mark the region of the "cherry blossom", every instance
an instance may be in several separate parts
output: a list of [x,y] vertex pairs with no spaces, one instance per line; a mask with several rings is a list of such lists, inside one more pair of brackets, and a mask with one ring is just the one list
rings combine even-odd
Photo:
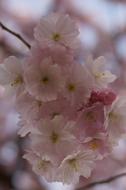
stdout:
[[106,88],[107,86],[107,84],[112,83],[116,78],[116,76],[106,69],[105,64],[106,66],[106,61],[104,57],[100,56],[102,57],[99,57],[93,61],[92,57],[89,57],[86,64],[87,64],[87,65],[89,72],[93,78],[94,82],[94,87],[99,88],[97,89],[102,88]]
[[26,118],[20,118],[20,121],[18,123],[19,127],[18,134],[19,135],[22,137],[24,137],[28,134],[32,132],[30,131],[35,131],[35,129],[31,123],[28,119],[28,117],[26,121]]
[[[113,150],[120,140],[126,133],[125,125],[126,119],[126,98],[113,91],[113,89],[109,84],[115,81],[116,76],[110,72],[106,65],[105,58],[101,56],[93,60],[90,56],[84,65],[82,62],[83,58],[81,53],[82,51],[78,37],[79,31],[74,21],[67,15],[59,13],[53,13],[42,18],[35,29],[34,35],[35,39],[27,56],[22,60],[12,56],[6,59],[0,66],[0,84],[6,89],[5,92],[12,91],[15,96],[14,106],[19,115],[19,119],[18,126],[19,126],[18,135],[27,139],[29,143],[24,158],[29,161],[35,173],[43,177],[49,182],[58,181],[65,184],[78,183],[81,175],[85,178],[89,178],[94,170],[97,170],[95,164],[99,160],[106,158]],[[4,89],[2,93],[4,94]]]
[[[76,144],[76,140],[74,136],[71,133],[71,128],[73,127],[74,123],[75,122],[67,122],[60,116],[55,116],[54,119],[50,120],[47,119],[43,120],[43,119],[38,122],[37,122],[36,126],[38,130],[39,131],[35,133],[33,132],[31,136],[32,142],[32,147],[39,152],[46,152],[47,155],[51,155],[53,157],[63,157],[74,150]],[[61,151],[62,148],[62,153]]]
[[118,139],[122,137],[124,135],[125,135],[126,130],[125,126],[126,120],[126,101],[125,97],[117,97],[116,100],[115,100],[110,108],[106,110],[106,117],[105,126],[108,131],[109,136],[111,141],[118,141]]
[[36,40],[43,46],[43,44],[51,45],[55,45],[59,44],[63,46],[72,48],[72,49],[76,48],[76,45],[78,48],[78,41],[77,37],[79,33],[78,29],[74,21],[67,15],[53,13],[53,14],[50,15],[46,17],[43,17],[40,21],[40,22],[35,29],[35,31],[34,35]]
[[21,61],[16,58],[17,57],[11,56],[9,58],[5,59],[5,61],[0,66],[0,84],[4,86],[7,92],[7,93],[12,94],[22,93],[24,90],[24,85],[23,72],[22,65]]
[[24,75],[24,79],[26,84],[26,88],[29,93],[37,99],[41,101],[46,101],[55,100],[57,97],[58,93],[62,87],[63,83],[63,80],[61,74],[60,68],[56,64],[54,65],[51,64],[51,60],[52,59],[48,58],[42,61],[40,65],[36,64],[34,64],[30,66],[25,70]]
[[35,120],[40,119],[40,113],[42,109],[43,102],[36,99],[32,96],[26,92],[24,93],[19,97],[18,97],[15,107],[18,113],[24,118],[24,117],[33,122]]
[[86,151],[79,151],[73,154],[67,156],[62,162],[59,168],[59,175],[61,179],[60,180],[64,183],[70,184],[73,183],[77,183],[79,181],[79,177],[82,176],[86,178],[88,178],[91,174],[92,169],[93,169],[96,158],[96,157],[93,151],[89,150],[84,150]]
[[72,105],[77,104],[78,104],[78,106],[83,103],[85,103],[90,96],[91,91],[92,87],[92,82],[90,76],[89,77],[86,69],[80,64],[76,64],[76,63],[70,67],[66,67],[66,69],[65,76],[66,74],[65,88],[63,93],[66,98],[70,101]]
[[76,128],[74,130],[75,136],[81,141],[82,141],[87,137],[94,137],[99,134],[101,133],[105,133],[106,131],[104,125],[104,116],[105,118],[104,108],[102,104],[96,103],[96,104],[90,107],[85,108],[80,114],[80,115],[77,120]]
[[112,146],[110,142],[108,141],[108,137],[107,133],[105,134],[101,133],[103,134],[99,134],[92,138],[87,138],[84,142],[83,141],[81,145],[85,146],[84,147],[85,149],[85,147],[92,150],[93,151],[94,151],[99,158],[102,159],[110,154],[112,150]]
[[47,156],[42,155],[38,153],[32,152],[29,151],[28,153],[23,156],[23,158],[27,159],[32,165],[33,169],[33,170],[35,173],[41,175],[39,176],[44,176],[44,177],[46,180],[51,182],[54,181],[55,177],[56,166],[55,165],[49,157]]

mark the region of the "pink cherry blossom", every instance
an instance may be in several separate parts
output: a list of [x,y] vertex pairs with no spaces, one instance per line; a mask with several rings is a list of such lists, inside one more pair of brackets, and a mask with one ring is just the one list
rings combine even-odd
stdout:
[[66,67],[67,65],[69,66],[73,64],[74,62],[75,54],[74,52],[69,50],[62,46],[58,46],[58,45],[54,48],[50,48],[49,52],[51,57],[53,61],[53,63],[55,63],[63,67]]
[[20,60],[13,56],[8,57],[10,58],[5,59],[5,61],[0,66],[0,84],[4,86],[6,90],[7,94],[8,94],[8,93],[13,95],[18,94],[18,95],[24,91],[24,82],[23,75],[22,62]]
[[29,94],[25,92],[26,93],[23,93],[19,98],[18,96],[16,104],[15,106],[18,113],[24,118],[24,117],[27,118],[27,119],[32,121],[40,119],[40,113],[42,109],[43,102],[40,101],[36,99]]
[[50,57],[52,60],[52,64],[57,64],[63,67],[66,67],[64,66],[69,65],[73,63],[75,56],[76,56],[74,52],[65,48],[66,47],[60,46],[58,45],[53,47],[53,48],[46,46],[42,46],[42,47],[40,46],[36,43],[34,43],[31,48],[31,51],[29,56],[27,60],[26,58],[26,63],[27,65],[31,65],[33,64],[34,66],[34,63],[39,64],[43,61],[41,60],[47,59],[45,58]]
[[36,128],[34,126],[33,128],[33,123],[31,123],[31,121],[27,118],[23,117],[19,119],[21,120],[18,122],[19,127],[18,134],[19,135],[22,137],[24,137],[30,133],[33,132],[37,132]]
[[86,64],[89,72],[89,75],[90,73],[92,77],[94,82],[94,88],[106,88],[108,84],[113,82],[116,78],[116,76],[110,72],[110,71],[106,69],[105,64],[106,66],[106,61],[104,57],[100,56],[102,57],[99,57],[93,61],[92,57],[89,57]]
[[47,181],[51,182],[55,180],[56,171],[56,167],[54,163],[52,161],[46,154],[46,156],[44,155],[40,155],[42,154],[36,153],[31,151],[31,152],[29,151],[28,153],[23,156],[23,158],[27,159],[31,164],[34,172],[37,174],[39,174],[39,175],[44,177]]
[[86,151],[79,151],[70,155],[67,156],[62,162],[59,168],[59,176],[60,180],[64,183],[71,184],[71,183],[75,183],[75,184],[79,182],[79,177],[82,176],[86,178],[88,178],[91,174],[92,169],[94,168],[94,164],[96,159],[96,157],[93,151],[89,150],[84,150]]
[[126,101],[125,97],[117,97],[115,101],[113,102],[112,106],[108,109],[106,109],[106,117],[105,126],[108,131],[109,136],[111,141],[118,141],[118,139],[125,135],[126,129],[125,125],[126,121]]
[[61,71],[57,64],[53,65],[51,64],[51,60],[52,59],[48,58],[42,61],[40,65],[36,64],[34,64],[28,67],[25,71],[24,75],[24,79],[26,84],[26,88],[29,93],[37,99],[45,102],[46,101],[54,100],[57,98],[58,94],[58,93],[61,89],[63,84],[63,80],[61,75]]
[[109,142],[107,133],[105,134],[101,133],[103,134],[99,134],[92,138],[89,138],[85,139],[85,141],[80,144],[85,148],[92,149],[90,150],[94,151],[99,158],[102,159],[107,156],[109,155],[112,150],[112,144]]
[[35,31],[34,35],[39,44],[43,46],[44,45],[53,46],[59,44],[63,46],[68,47],[73,49],[78,47],[78,45],[79,41],[78,41],[77,37],[79,33],[78,29],[74,21],[67,15],[53,13],[48,16],[42,18],[39,23],[35,29]]
[[[38,152],[44,153],[44,152],[48,155],[49,155],[53,158],[63,159],[66,155],[74,150],[76,145],[76,140],[74,136],[75,135],[72,135],[71,131],[74,124],[74,122],[66,122],[63,117],[59,116],[55,116],[54,119],[50,120],[47,119],[43,120],[43,119],[38,121],[36,124],[38,130],[39,131],[35,133],[33,132],[31,136],[32,142],[32,149],[33,147],[35,151],[40,151]],[[62,152],[61,150],[62,148]]]
[[61,97],[60,97],[56,100],[48,102],[44,102],[41,107],[41,110],[39,114],[41,118],[50,119],[54,118],[55,116],[62,115],[65,119],[70,120],[76,120],[77,117],[79,113],[78,112],[73,105],[72,107],[71,105],[65,98]]
[[71,103],[71,105],[77,105],[79,106],[86,102],[87,100],[90,96],[91,91],[92,87],[92,82],[90,76],[88,76],[88,74],[85,68],[80,64],[74,63],[76,64],[71,65],[71,67],[66,67],[65,78],[66,76],[65,87],[63,90],[63,94],[65,98],[66,97]]
[[75,135],[79,140],[80,141],[85,141],[83,140],[87,137],[94,137],[99,134],[101,133],[105,133],[106,131],[104,125],[104,120],[105,116],[104,111],[104,106],[102,104],[98,103],[97,103],[93,105],[93,106],[85,108],[80,114],[77,121],[76,128],[74,130]]

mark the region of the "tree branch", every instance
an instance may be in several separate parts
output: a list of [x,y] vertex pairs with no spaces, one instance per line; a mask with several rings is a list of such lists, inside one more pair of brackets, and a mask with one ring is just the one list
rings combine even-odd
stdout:
[[119,178],[126,176],[126,173],[121,173],[123,174],[119,174],[115,176],[113,176],[104,180],[93,182],[86,185],[80,188],[76,189],[77,190],[85,190],[89,188],[91,188],[97,185],[103,185],[101,184],[111,183],[113,181],[118,179]]
[[17,38],[23,43],[28,47],[26,48],[29,48],[30,50],[31,46],[25,39],[24,41],[24,39],[21,35],[13,31],[8,28],[1,22],[0,23],[0,27],[7,32],[11,34]]

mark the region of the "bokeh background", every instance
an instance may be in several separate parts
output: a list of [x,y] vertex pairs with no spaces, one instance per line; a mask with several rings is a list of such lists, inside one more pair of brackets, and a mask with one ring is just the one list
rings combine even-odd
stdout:
[[[124,95],[126,94],[126,0],[17,0],[0,0],[0,21],[8,27],[21,35],[31,44],[33,40],[33,30],[41,16],[48,14],[55,11],[69,13],[77,22],[80,29],[80,36],[84,50],[81,53],[85,60],[88,55],[92,54],[94,58],[102,55],[106,57],[107,61],[107,65],[118,77],[113,87],[118,92]],[[17,124],[18,120],[18,116],[13,107],[13,101],[6,98],[3,94],[3,89],[0,85],[0,190],[73,190],[92,182],[104,179],[126,171],[126,140],[121,140],[118,147],[115,149],[110,157],[102,162],[97,164],[96,169],[91,178],[86,181],[82,178],[78,187],[70,186],[64,186],[59,183],[48,183],[34,174],[29,165],[22,157],[27,143],[27,139],[22,139],[17,136],[17,132],[18,128]],[[10,55],[15,55],[19,57],[22,57],[28,53],[27,47],[20,41],[5,31],[0,28],[0,64],[7,57]],[[126,190],[126,178],[125,176],[113,182],[95,186],[89,189],[96,190]],[[83,188],[80,190],[84,190],[87,188]]]

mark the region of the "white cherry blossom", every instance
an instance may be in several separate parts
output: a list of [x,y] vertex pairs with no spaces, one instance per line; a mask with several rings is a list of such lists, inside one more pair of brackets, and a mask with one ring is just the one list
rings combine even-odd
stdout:
[[110,71],[106,69],[106,61],[104,57],[103,56],[99,57],[93,61],[92,57],[90,55],[90,58],[89,56],[86,64],[89,72],[89,75],[90,73],[94,81],[94,87],[99,88],[106,88],[108,84],[113,82],[116,78],[116,76],[110,72]]
[[72,128],[74,124],[74,122],[66,122],[62,116],[55,116],[54,119],[51,120],[47,119],[42,119],[36,123],[36,126],[38,130],[38,132],[34,133],[34,132],[31,134],[32,146],[34,149],[35,150],[42,153],[46,152],[46,154],[51,156],[54,157],[58,157],[60,161],[61,157],[63,159],[66,155],[74,150],[77,144],[76,145],[76,140],[74,136],[71,133]]
[[30,151],[32,152],[29,152],[22,157],[26,159],[30,162],[30,163],[32,166],[33,171],[37,174],[44,177],[47,181],[51,182],[54,181],[56,173],[56,169],[55,165],[50,158],[46,155],[47,156],[43,155],[42,155],[38,153],[36,154],[37,153]]
[[8,95],[8,93],[14,95],[16,95],[14,94],[18,95],[22,93],[23,93],[24,89],[24,82],[23,75],[22,62],[20,60],[13,56],[11,56],[6,59],[5,60],[0,66],[0,84],[4,86]]
[[105,126],[108,132],[110,140],[112,141],[116,141],[116,143],[119,139],[120,138],[124,135],[125,135],[126,131],[126,98],[124,97],[117,97],[117,99],[115,100],[110,108],[106,110],[106,117]]
[[73,49],[77,47],[78,47],[78,41],[77,37],[79,33],[78,29],[75,23],[68,15],[60,14],[53,13],[48,16],[44,17],[40,20],[40,22],[35,29],[35,33],[34,34],[35,38],[42,46],[45,44],[49,45],[50,46],[59,44],[63,46],[72,48]]
[[59,168],[59,177],[62,182],[65,183],[69,184],[74,183],[78,183],[79,181],[79,177],[82,176],[86,178],[90,177],[91,173],[92,169],[93,171],[95,160],[96,162],[96,157],[93,151],[89,150],[84,150],[86,151],[79,151],[70,155],[67,156],[62,162]]
[[33,64],[26,68],[24,75],[24,79],[26,83],[26,88],[29,93],[37,99],[44,102],[47,101],[49,101],[57,99],[58,93],[62,87],[63,83],[63,81],[60,68],[58,65],[54,64],[52,64],[52,60],[50,58],[46,58],[40,64]]
[[66,71],[64,75],[66,79],[65,84],[65,88],[63,90],[63,95],[70,101],[72,105],[76,105],[80,106],[80,104],[82,104],[86,102],[90,95],[92,87],[92,81],[90,75],[88,75],[87,70],[80,64],[76,63],[72,65],[70,66],[72,67],[66,67]]

